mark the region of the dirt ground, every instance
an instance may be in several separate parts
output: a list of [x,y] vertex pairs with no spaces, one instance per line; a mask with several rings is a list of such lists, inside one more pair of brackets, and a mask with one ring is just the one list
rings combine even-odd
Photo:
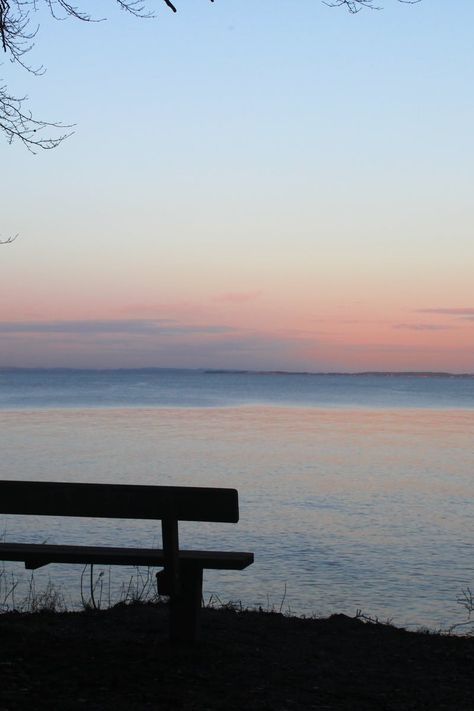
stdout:
[[0,709],[13,709],[106,709],[227,710],[361,710],[394,711],[418,709],[461,711],[474,710],[474,639],[412,632],[338,615],[322,620],[305,620],[267,613],[204,609],[202,639],[193,646],[175,646],[167,641],[167,609],[164,605],[122,607],[100,612],[19,614],[11,613],[0,615]]

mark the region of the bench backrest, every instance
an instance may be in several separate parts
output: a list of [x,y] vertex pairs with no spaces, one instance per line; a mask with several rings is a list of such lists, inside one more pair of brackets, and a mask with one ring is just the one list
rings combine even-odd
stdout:
[[238,493],[235,489],[225,488],[183,487],[160,486],[20,481],[0,480],[0,514],[22,514],[131,519],[144,519],[186,521],[229,522],[237,522],[239,518]]

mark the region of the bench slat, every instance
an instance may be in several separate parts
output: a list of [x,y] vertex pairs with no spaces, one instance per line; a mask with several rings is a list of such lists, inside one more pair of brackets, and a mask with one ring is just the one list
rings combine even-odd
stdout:
[[6,514],[19,514],[91,517],[95,518],[142,519],[158,520],[162,518],[191,521],[226,522],[236,523],[239,519],[238,494],[235,489],[225,488],[190,487],[50,482],[0,480],[0,512]]
[[[164,563],[164,550],[151,548],[126,548],[62,545],[9,543],[0,543],[0,560],[11,561],[31,562],[33,568],[52,563],[148,566],[162,567]],[[179,561],[188,564],[194,564],[205,569],[241,570],[253,563],[254,556],[251,552],[219,551],[179,550]]]

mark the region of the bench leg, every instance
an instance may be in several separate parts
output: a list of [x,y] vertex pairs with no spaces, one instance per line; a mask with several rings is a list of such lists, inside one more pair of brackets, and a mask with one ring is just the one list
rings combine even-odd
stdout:
[[188,566],[181,564],[180,577],[181,589],[180,594],[171,596],[170,603],[170,639],[174,642],[193,642],[197,640],[199,636],[200,624],[200,617],[202,598],[202,585],[203,573],[202,568],[194,566]]

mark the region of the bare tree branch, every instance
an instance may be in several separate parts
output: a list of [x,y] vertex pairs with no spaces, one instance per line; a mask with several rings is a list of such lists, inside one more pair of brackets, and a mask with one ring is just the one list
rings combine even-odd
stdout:
[[[35,119],[30,111],[25,111],[23,105],[27,97],[17,98],[10,95],[5,86],[0,86],[0,129],[5,135],[7,140],[10,144],[17,138],[30,152],[35,153],[37,148],[47,150],[56,147],[65,139],[71,135],[72,131],[67,130],[73,127],[58,123]],[[46,137],[41,133],[46,129],[60,130],[60,134],[53,137]]]
[[6,239],[0,239],[0,245],[10,244],[15,241],[18,236],[18,234],[17,234]]
[[[27,64],[25,55],[32,49],[39,28],[33,22],[34,16],[41,8],[45,8],[54,19],[60,20],[70,17],[83,22],[99,22],[106,18],[96,18],[69,0],[0,0],[0,47],[13,63],[18,64],[27,71],[37,75],[44,73],[43,66],[35,67]],[[70,135],[72,126],[56,122],[51,122],[34,118],[31,112],[23,108],[27,97],[20,97],[10,94],[6,86],[0,85],[0,128],[9,143],[17,140],[33,153],[38,149],[48,150],[56,147]],[[149,0],[110,0],[126,12],[138,18],[150,18],[155,15],[149,8]],[[321,0],[327,5],[334,7],[344,6],[350,13],[358,13],[362,8],[381,9],[373,0]],[[171,0],[159,0],[175,13],[177,9]],[[406,4],[416,4],[422,0],[397,0]],[[47,137],[46,133],[53,133],[52,137]]]
[[[351,14],[355,14],[359,12],[364,8],[376,10],[382,9],[382,6],[374,4],[374,0],[322,0],[324,4],[330,7],[340,7],[344,6]],[[422,0],[399,0],[397,1],[403,4],[418,4]]]
[[[95,18],[68,0],[0,0],[0,47],[13,63],[19,64],[25,70],[36,75],[44,74],[43,66],[35,67],[27,64],[25,55],[32,49],[38,28],[33,22],[34,16],[41,6],[46,8],[54,19],[59,20],[69,17],[85,22],[98,22],[105,18]],[[24,108],[27,97],[16,96],[10,93],[5,85],[0,85],[0,129],[9,143],[19,141],[30,151],[34,153],[39,149],[48,150],[56,147],[72,134],[70,125],[35,118],[31,111]],[[113,0],[121,9],[138,18],[151,18],[154,14],[146,8],[146,0]],[[171,3],[164,1],[167,5],[175,10]]]

